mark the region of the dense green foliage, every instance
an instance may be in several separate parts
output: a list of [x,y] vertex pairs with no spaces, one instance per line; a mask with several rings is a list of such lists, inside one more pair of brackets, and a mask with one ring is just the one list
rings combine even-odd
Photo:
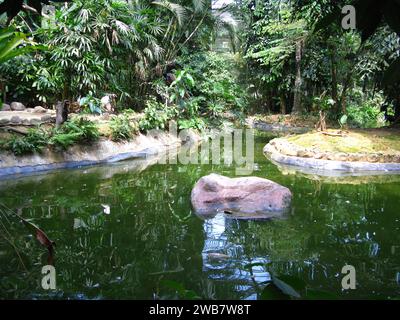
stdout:
[[[398,15],[389,17],[387,8],[375,8],[376,1],[288,1],[266,0],[258,1],[247,0],[237,1],[235,8],[242,21],[242,30],[241,35],[243,52],[249,67],[248,77],[251,81],[253,103],[261,112],[302,113],[318,111],[320,107],[316,102],[316,98],[322,99],[329,96],[333,103],[330,109],[330,116],[336,119],[347,113],[355,113],[354,108],[360,107],[362,114],[365,104],[374,109],[373,113],[378,115],[383,104],[397,110],[396,115],[400,114],[400,99],[397,80],[392,76],[390,83],[385,82],[388,72],[393,74],[395,70],[387,67],[398,61],[400,44],[399,38],[400,20]],[[358,30],[344,30],[341,26],[341,20],[344,16],[341,12],[343,5],[356,4]],[[376,103],[376,97],[384,91],[381,104]],[[354,90],[362,95],[353,99]],[[395,5],[394,1],[386,1],[388,6]]]
[[38,100],[51,104],[58,99],[76,100],[81,97],[90,96],[100,98],[107,93],[117,94],[122,107],[131,106],[141,107],[146,96],[152,93],[153,81],[161,78],[166,66],[189,47],[207,48],[214,33],[214,23],[217,18],[212,15],[207,1],[196,0],[192,2],[183,0],[176,3],[165,1],[129,1],[113,0],[89,1],[74,0],[70,4],[56,5],[56,14],[42,17],[40,27],[36,24],[32,25],[23,18],[27,13],[21,13],[11,22],[25,32],[33,31],[32,35],[39,42],[48,46],[49,50],[35,55],[26,55],[8,64],[2,64],[0,72],[7,82],[9,94],[27,101]]
[[139,126],[140,130],[145,131],[153,129],[166,129],[168,126],[168,122],[176,117],[177,113],[177,110],[175,106],[166,106],[154,100],[148,100],[144,112],[144,116],[139,122]]
[[204,114],[213,117],[217,117],[229,110],[243,112],[246,107],[246,91],[240,83],[240,61],[230,54],[220,54],[212,52],[201,52],[186,56],[181,58],[181,63],[188,68],[196,83],[191,93],[194,98],[189,101],[187,113],[191,116],[199,114]]
[[89,144],[99,139],[100,135],[99,131],[95,123],[85,118],[79,117],[66,122],[59,128],[55,128],[51,130],[46,130],[39,127],[35,129],[30,129],[26,135],[22,136],[13,136],[9,139],[1,142],[0,149],[11,151],[13,153],[18,156],[26,154],[39,153],[47,146],[52,148],[57,151],[65,150],[72,145],[82,143]]
[[[79,103],[83,112],[102,114],[101,98],[106,95],[116,95],[117,112],[126,109],[145,112],[139,130],[146,131],[155,128],[166,128],[169,120],[177,120],[179,127],[201,129],[225,116],[239,118],[243,112],[316,114],[320,111],[326,112],[335,123],[344,116],[354,125],[364,127],[384,125],[383,116],[391,120],[400,116],[399,82],[397,68],[400,64],[399,16],[391,14],[399,7],[395,0],[388,0],[372,9],[372,1],[290,0],[238,0],[225,7],[211,10],[209,1],[201,0],[154,1],[90,0],[74,0],[67,3],[54,3],[55,11],[41,17],[25,11],[0,21],[5,26],[8,21],[14,37],[19,37],[9,57],[14,59],[0,63],[0,83],[4,100],[17,100],[33,105],[40,103],[50,107],[57,101],[67,100]],[[346,4],[355,4],[358,14],[357,30],[344,30],[341,25],[341,8]],[[129,129],[123,119],[114,120],[115,139],[129,139]],[[29,34],[29,39],[44,46],[33,54],[22,41],[29,41],[22,33]],[[224,20],[221,14],[229,11],[235,19]],[[221,52],[225,46],[233,52]],[[229,44],[216,45],[228,39]]]
[[35,129],[30,129],[27,135],[22,137],[16,136],[12,136],[9,140],[5,141],[1,144],[1,148],[12,152],[18,156],[35,152],[41,152],[43,148],[47,145],[48,141],[48,137],[47,132],[39,128]]
[[51,138],[49,140],[49,144],[54,147],[58,150],[64,150],[73,145],[77,143],[90,143],[97,140],[100,136],[99,131],[95,123],[87,119],[83,118],[75,118],[71,120],[64,123],[60,128],[53,130]]
[[121,114],[123,115],[116,116],[112,118],[110,122],[111,138],[114,141],[119,141],[130,140],[133,136],[138,130],[136,123],[132,122],[128,114]]

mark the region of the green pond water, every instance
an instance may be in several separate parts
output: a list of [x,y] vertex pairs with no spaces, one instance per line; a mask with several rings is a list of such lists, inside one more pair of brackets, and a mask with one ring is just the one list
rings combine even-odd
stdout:
[[[320,179],[299,174],[285,174],[263,156],[262,149],[271,137],[264,134],[256,134],[256,163],[253,175],[270,179],[288,187],[293,193],[292,209],[283,219],[264,221],[237,221],[221,215],[205,221],[191,212],[190,195],[193,186],[199,178],[212,172],[235,177],[235,167],[226,165],[149,165],[144,161],[128,161],[114,165],[60,171],[25,177],[4,179],[0,183],[1,224],[0,251],[0,298],[41,299],[150,299],[202,297],[208,299],[259,299],[272,274],[280,277],[291,276],[306,283],[308,290],[326,292],[330,297],[383,299],[400,298],[400,179],[395,176],[361,178],[351,177],[344,180]],[[37,224],[55,243],[56,291],[45,291],[41,286],[41,270],[47,259],[46,250],[6,208]],[[357,290],[342,291],[342,267],[349,264],[356,268]],[[110,214],[105,214],[102,204],[110,207]]]

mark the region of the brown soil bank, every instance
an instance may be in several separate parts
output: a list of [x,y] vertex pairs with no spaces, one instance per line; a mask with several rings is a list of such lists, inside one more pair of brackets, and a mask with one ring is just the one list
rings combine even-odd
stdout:
[[340,135],[336,135],[337,131],[331,130],[326,134],[319,132],[314,132],[283,138],[273,139],[264,149],[264,153],[273,160],[278,163],[289,165],[311,168],[321,170],[333,170],[354,172],[355,171],[400,171],[400,131],[393,129],[374,129],[372,130],[353,130],[349,132],[345,132]]

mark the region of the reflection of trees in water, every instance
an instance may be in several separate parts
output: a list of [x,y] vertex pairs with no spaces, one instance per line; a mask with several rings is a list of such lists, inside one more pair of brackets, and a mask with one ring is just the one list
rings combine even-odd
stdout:
[[[10,187],[1,196],[14,209],[21,207],[24,218],[30,218],[38,224],[57,242],[56,255],[57,285],[61,288],[60,297],[87,298],[105,297],[152,298],[160,279],[170,276],[183,282],[193,279],[187,287],[194,287],[199,281],[199,275],[193,267],[197,262],[192,252],[201,252],[201,225],[190,221],[190,205],[187,200],[192,185],[193,171],[185,171],[188,182],[182,183],[182,177],[178,177],[168,166],[158,166],[152,170],[147,171],[145,177],[135,172],[114,173],[111,178],[99,173],[100,167],[93,171],[70,171],[68,175],[60,172],[38,180],[31,177],[14,188]],[[34,239],[28,241],[29,246],[26,245],[26,232],[22,228],[17,233],[28,261],[29,271],[35,276],[30,283],[20,268],[16,268],[18,260],[9,258],[14,254],[6,247],[7,256],[0,256],[1,265],[7,257],[7,268],[2,268],[5,288],[10,290],[9,297],[26,297],[42,291],[37,281],[41,266],[40,257],[41,252]],[[108,204],[112,210],[110,215],[104,215],[101,204]],[[200,255],[198,266],[201,268]]]
[[239,238],[229,236],[241,231],[237,220],[226,218],[223,214],[219,214],[211,219],[205,220],[204,225],[205,240],[202,252],[203,264],[203,271],[206,272],[208,277],[216,281],[226,282],[233,287],[233,291],[238,293],[239,297],[243,299],[257,299],[257,294],[265,283],[270,280],[270,276],[266,269],[266,265],[269,261],[266,256],[248,256],[243,244]]
[[[61,297],[90,298],[101,297],[152,298],[154,293],[164,294],[158,283],[163,279],[175,280],[204,297],[254,298],[258,289],[271,273],[291,275],[304,279],[312,288],[340,293],[340,269],[347,263],[355,265],[360,288],[355,294],[366,297],[399,293],[399,287],[395,280],[400,264],[398,243],[400,243],[398,210],[400,206],[399,185],[394,183],[351,185],[315,182],[295,176],[263,176],[276,180],[290,188],[294,195],[292,213],[288,219],[259,222],[227,220],[210,220],[201,225],[197,217],[190,217],[190,192],[197,179],[211,171],[222,172],[227,175],[233,174],[230,169],[213,166],[153,166],[142,173],[116,168],[97,168],[56,173],[39,178],[30,178],[1,189],[1,201],[36,223],[57,243],[56,254],[57,283],[62,288]],[[18,245],[23,248],[23,258],[29,273],[24,273],[14,252],[0,240],[0,275],[2,279],[0,297],[25,297],[41,292],[37,277],[41,269],[43,251],[19,224],[15,224]],[[111,215],[103,215],[101,204],[111,205]],[[209,255],[216,252],[223,255]]]
[[[240,298],[248,298],[258,291],[259,284],[269,279],[269,272],[276,275],[290,275],[303,279],[311,288],[331,292],[340,295],[356,297],[394,297],[400,294],[398,279],[400,261],[399,256],[400,244],[398,209],[400,205],[400,199],[394,194],[400,187],[394,185],[378,184],[349,185],[325,184],[309,182],[300,194],[295,192],[291,217],[286,220],[276,220],[260,222],[253,221],[245,222],[226,219],[221,214],[204,223],[205,243],[202,251],[203,269],[209,278],[225,284],[229,283]],[[357,292],[341,292],[341,268],[347,264],[355,265],[357,272],[358,288]],[[245,265],[256,263],[255,282]],[[259,261],[264,265],[256,265]]]

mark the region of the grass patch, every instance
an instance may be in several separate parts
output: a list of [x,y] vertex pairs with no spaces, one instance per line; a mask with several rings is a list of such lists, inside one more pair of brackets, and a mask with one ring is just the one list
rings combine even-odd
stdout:
[[400,152],[400,132],[396,130],[353,130],[341,137],[325,135],[318,132],[313,132],[294,136],[287,138],[288,141],[301,147],[308,148],[317,148],[321,151],[326,152],[362,153],[387,152]]

